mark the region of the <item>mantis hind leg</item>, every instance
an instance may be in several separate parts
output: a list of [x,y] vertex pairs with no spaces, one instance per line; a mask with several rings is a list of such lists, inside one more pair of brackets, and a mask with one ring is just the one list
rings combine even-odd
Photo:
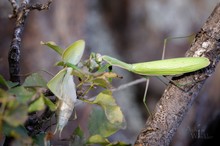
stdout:
[[[169,80],[170,83],[174,85],[181,90],[185,92],[187,92],[192,88],[193,88],[194,85],[199,82],[204,81],[204,79],[200,79],[189,82],[188,82],[181,84],[172,79],[165,78],[168,80]],[[173,78],[177,78],[179,77],[175,77]]]
[[[175,81],[175,79],[177,79],[180,77],[178,76],[173,76],[175,77],[169,76],[157,76],[156,78],[166,85],[168,85],[170,83],[174,85],[179,89],[185,92],[188,92],[194,85],[195,84],[199,82],[204,81],[205,77],[204,79],[195,80],[190,82],[188,82],[181,84]],[[166,79],[168,81],[164,81],[162,78]],[[175,78],[174,80],[172,79]]]
[[146,101],[147,93],[149,85],[149,80],[150,82],[149,77],[147,77],[145,89],[143,101],[144,104],[146,109],[147,109],[148,114],[152,117],[152,115],[149,108],[148,107]]

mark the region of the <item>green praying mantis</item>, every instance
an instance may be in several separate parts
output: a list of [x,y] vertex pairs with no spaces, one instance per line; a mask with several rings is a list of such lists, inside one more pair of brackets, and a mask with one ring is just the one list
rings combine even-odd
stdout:
[[[77,97],[76,93],[75,84],[73,80],[73,73],[72,75],[73,70],[81,70],[77,66],[81,59],[84,52],[85,44],[84,40],[79,40],[72,44],[65,50],[63,50],[57,46],[52,42],[42,43],[45,45],[49,46],[59,54],[62,58],[61,62],[57,63],[60,65],[61,64],[64,68],[48,82],[47,86],[54,94],[54,95],[58,97],[61,102],[59,106],[59,113],[58,122],[56,130],[61,132],[63,128],[66,124],[71,115],[75,105]],[[105,56],[97,55],[96,61],[100,64],[104,61],[112,66],[116,66],[137,74],[148,76],[176,75],[182,74],[199,70],[208,66],[210,63],[209,59],[205,57],[192,57],[178,58],[159,60],[157,61],[145,62],[130,64],[124,62],[112,57],[104,55]],[[145,101],[146,99],[146,94],[147,90],[145,90],[145,94],[143,100],[146,107],[149,112]],[[147,79],[146,88],[147,89],[149,82]]]
[[113,58],[109,56],[103,56],[102,58],[111,65],[114,66],[116,66],[127,70],[134,73],[141,75],[147,76],[147,78],[143,102],[149,114],[151,115],[151,113],[146,103],[146,97],[149,84],[149,80],[148,76],[154,76],[173,75],[178,75],[191,72],[196,71],[203,68],[207,67],[210,63],[209,59],[204,57],[194,57],[176,58],[168,59],[155,61],[145,62],[132,64],[128,64],[117,59]]
[[[209,59],[205,57],[184,57],[180,58],[164,59],[166,46],[167,40],[172,39],[178,39],[193,36],[192,35],[183,37],[166,38],[164,41],[164,45],[162,55],[162,60],[153,61],[130,64],[124,62],[112,57],[106,55],[102,56],[102,59],[108,63],[113,66],[119,67],[134,73],[136,74],[143,75],[147,78],[145,90],[143,101],[143,102],[149,114],[151,115],[151,113],[146,103],[146,97],[149,84],[149,76],[158,76],[175,75],[179,75],[199,70],[208,66],[210,63]],[[174,84],[178,86],[178,85],[174,83]]]

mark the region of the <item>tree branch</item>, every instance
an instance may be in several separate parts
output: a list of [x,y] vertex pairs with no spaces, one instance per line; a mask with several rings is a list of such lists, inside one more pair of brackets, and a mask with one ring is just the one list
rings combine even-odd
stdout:
[[23,0],[20,6],[19,5],[16,0],[9,0],[10,4],[11,3],[13,10],[13,14],[12,14],[8,17],[12,18],[16,18],[15,29],[14,28],[13,38],[11,43],[9,52],[8,57],[9,66],[10,80],[13,82],[19,82],[20,84],[20,79],[19,75],[20,69],[19,62],[20,64],[20,56],[21,38],[24,29],[24,25],[26,18],[31,10],[37,9],[38,10],[48,9],[52,1],[50,0],[49,0],[47,4],[41,4],[29,5],[29,0]]
[[[181,85],[185,85],[183,91],[174,85],[170,84],[168,86],[160,100],[158,102],[152,115],[146,122],[145,127],[141,131],[135,143],[136,146],[140,146],[144,145],[148,146],[168,146],[170,143],[177,129],[183,120],[184,117],[194,101],[202,87],[205,81],[208,77],[212,75],[218,62],[219,62],[220,50],[220,2],[213,11],[207,21],[196,36],[189,51],[187,51],[186,55],[187,57],[194,56],[194,57],[203,56],[208,57],[211,63],[207,68],[191,73],[185,74],[179,77],[173,78],[174,81]],[[192,83],[192,86],[186,83]]]
[[[23,33],[25,20],[31,10],[37,9],[38,10],[48,9],[52,1],[53,0],[50,0],[46,3],[48,4],[39,4],[33,5],[33,6],[29,4],[31,2],[28,0],[22,0],[22,2],[20,3],[16,0],[9,0],[10,4],[11,3],[13,10],[13,12],[10,16],[9,14],[9,18],[14,18],[16,19],[14,33],[13,31],[13,36],[9,51],[8,57],[9,67],[10,79],[12,82],[16,82],[20,83],[20,76],[19,78],[20,67],[19,62],[20,64],[20,55],[21,41],[22,39],[21,38]],[[33,128],[35,128],[33,124],[35,123],[31,123],[31,117],[29,117],[29,119],[27,123],[26,122],[26,127],[29,132],[30,133]],[[6,146],[10,145],[13,140],[13,138],[11,137],[6,137],[4,144]]]

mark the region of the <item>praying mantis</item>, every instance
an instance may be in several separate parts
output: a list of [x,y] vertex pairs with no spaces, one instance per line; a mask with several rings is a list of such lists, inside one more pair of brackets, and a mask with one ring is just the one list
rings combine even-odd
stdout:
[[[165,53],[165,45],[168,39],[172,39],[173,38],[168,38],[164,40],[164,46],[162,56],[162,60],[153,61],[130,64],[124,62],[115,58],[106,55],[102,56],[102,59],[108,63],[113,66],[119,67],[134,73],[137,74],[147,76],[145,91],[144,95],[143,102],[149,114],[151,115],[151,113],[146,104],[146,96],[149,84],[149,78],[148,76],[155,76],[174,75],[179,75],[199,70],[208,66],[210,63],[209,59],[205,57],[188,57],[180,58],[164,59]],[[184,38],[182,37],[177,37],[173,39],[180,38]]]
[[[112,57],[108,56],[103,56],[102,58],[111,65],[114,66],[116,66],[127,70],[134,73],[147,76],[153,76],[172,75],[178,75],[191,72],[207,67],[210,63],[209,59],[204,57],[194,57],[178,58],[168,59],[155,61],[138,63],[132,64],[128,64]],[[151,113],[146,104],[146,97],[147,91],[149,84],[149,78],[147,78],[143,102],[149,114]]]
[[[81,70],[77,66],[81,59],[84,52],[85,44],[84,40],[79,40],[72,44],[65,50],[63,50],[54,44],[50,42],[46,43],[41,43],[50,47],[57,52],[61,56],[62,60],[56,65],[62,65],[64,68],[48,82],[47,86],[59,99],[61,102],[59,108],[59,114],[57,127],[55,132],[59,130],[60,134],[62,130],[66,124],[72,113],[77,99],[76,90],[75,84],[73,80],[73,70]],[[106,55],[102,56],[100,55],[96,55],[96,60],[99,65],[102,63],[99,63],[103,61],[107,62],[107,65],[116,66],[137,74],[147,76],[177,75],[195,71],[207,67],[210,63],[209,59],[205,57],[193,57],[177,58],[160,60],[148,62],[143,62],[139,63],[129,64],[112,57]],[[144,96],[143,101],[149,113],[150,113],[146,104],[146,96],[147,90],[149,83],[149,79],[147,79],[145,92]],[[165,51],[165,47],[163,51],[163,55]],[[71,66],[67,65],[70,64]]]

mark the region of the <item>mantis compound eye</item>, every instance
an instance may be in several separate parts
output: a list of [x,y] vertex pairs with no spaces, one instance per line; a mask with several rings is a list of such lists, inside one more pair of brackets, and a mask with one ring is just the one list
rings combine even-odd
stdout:
[[108,68],[110,72],[112,71],[113,67],[114,66],[109,66]]
[[102,55],[98,53],[95,55],[95,60],[97,63],[101,63],[103,59],[102,60]]

